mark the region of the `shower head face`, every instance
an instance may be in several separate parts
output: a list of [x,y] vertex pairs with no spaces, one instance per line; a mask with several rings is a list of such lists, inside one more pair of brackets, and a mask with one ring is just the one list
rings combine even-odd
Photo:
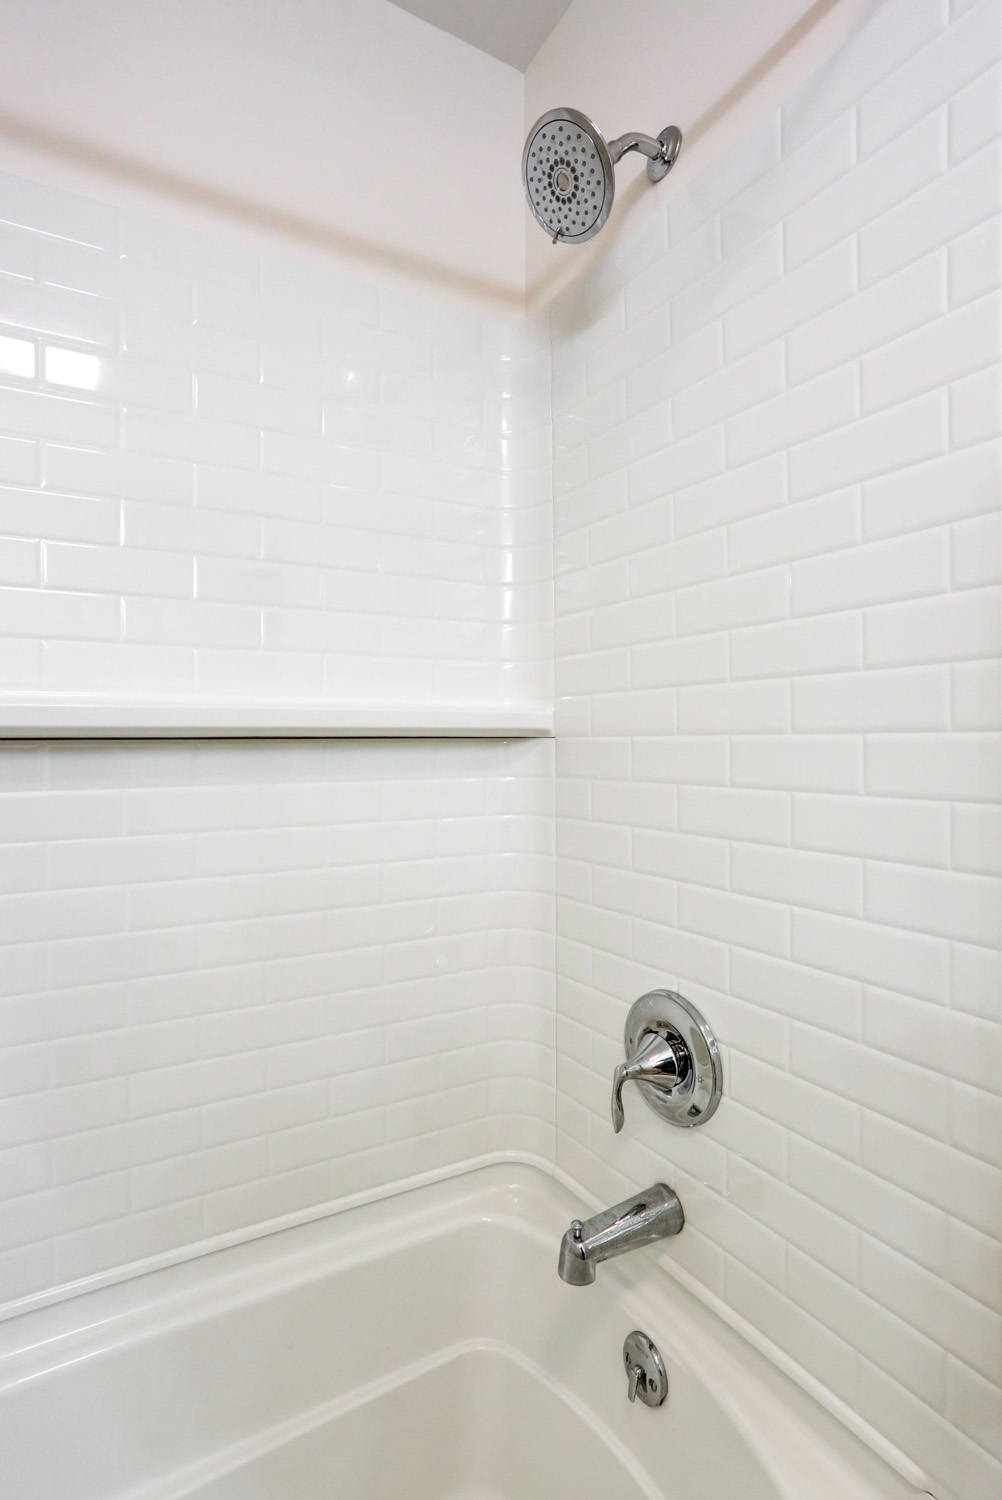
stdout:
[[594,237],[606,222],[612,207],[615,187],[614,168],[605,140],[593,122],[577,110],[562,108],[546,112],[531,129],[523,152],[523,183],[528,204],[537,221],[553,240],[578,245]]

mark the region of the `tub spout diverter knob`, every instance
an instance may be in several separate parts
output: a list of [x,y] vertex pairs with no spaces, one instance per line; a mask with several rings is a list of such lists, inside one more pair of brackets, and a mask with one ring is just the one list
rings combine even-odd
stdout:
[[666,990],[654,990],[641,997],[629,1011],[625,1032],[626,1060],[615,1068],[611,1101],[613,1130],[620,1132],[625,1122],[622,1094],[624,1084],[634,1080],[648,1105],[668,1122],[686,1129],[706,1122],[717,1108],[722,1092],[722,1068],[715,1038],[701,1014],[682,995]]
[[655,1183],[649,1188],[583,1222],[575,1218],[562,1237],[557,1270],[562,1280],[573,1286],[591,1285],[595,1280],[597,1264],[635,1249],[643,1248],[665,1238],[678,1234],[684,1226],[684,1213],[677,1195],[665,1183]]

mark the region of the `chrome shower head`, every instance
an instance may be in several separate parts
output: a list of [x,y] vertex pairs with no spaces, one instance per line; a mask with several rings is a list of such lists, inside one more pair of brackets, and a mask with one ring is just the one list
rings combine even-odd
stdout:
[[648,177],[656,183],[668,173],[680,150],[682,138],[677,126],[667,127],[657,139],[635,132],[607,143],[591,119],[573,108],[561,108],[544,113],[529,132],[522,158],[523,185],[531,212],[555,243],[584,243],[603,227],[611,211],[615,189],[614,166],[627,151],[638,150],[648,157]]
[[552,110],[542,116],[531,129],[522,156],[523,185],[532,214],[552,239],[579,244],[594,236],[606,222],[612,206],[615,185],[613,164],[606,142],[595,125],[587,117],[572,108]]

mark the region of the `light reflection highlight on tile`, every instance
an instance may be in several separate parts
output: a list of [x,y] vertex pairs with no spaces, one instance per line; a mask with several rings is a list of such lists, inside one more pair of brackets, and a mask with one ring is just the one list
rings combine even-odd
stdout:
[[36,364],[35,346],[32,341],[5,336],[0,336],[0,373],[26,379],[34,379]]
[[46,346],[44,353],[44,375],[47,382],[83,390],[96,390],[99,384],[101,362],[98,356],[54,346]]

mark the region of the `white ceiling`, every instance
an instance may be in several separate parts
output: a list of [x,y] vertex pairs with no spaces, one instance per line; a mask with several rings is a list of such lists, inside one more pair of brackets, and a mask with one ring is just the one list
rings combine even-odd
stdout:
[[570,5],[571,0],[392,0],[401,8],[523,72]]

